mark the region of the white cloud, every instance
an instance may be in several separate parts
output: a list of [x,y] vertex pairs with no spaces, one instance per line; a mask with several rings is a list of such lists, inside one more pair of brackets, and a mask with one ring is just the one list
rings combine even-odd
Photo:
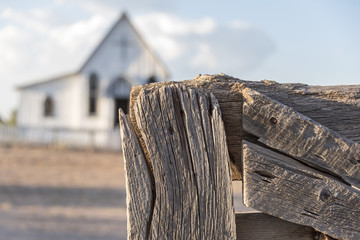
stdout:
[[134,19],[135,25],[140,29],[140,33],[146,36],[145,38],[153,48],[155,48],[166,61],[171,61],[181,57],[186,50],[186,43],[182,42],[179,37],[194,35],[205,35],[213,31],[214,31],[216,25],[214,20],[207,18],[196,20],[185,20],[173,15],[169,14],[156,12],[148,14],[135,16]]
[[201,43],[198,47],[198,52],[195,54],[190,62],[191,66],[195,68],[201,68],[205,69],[209,71],[218,67],[218,59],[214,55],[212,51],[212,49],[210,45],[205,43]]
[[52,29],[48,32],[47,36],[51,42],[56,43],[60,49],[63,48],[74,50],[76,50],[79,46],[83,46],[84,43],[87,46],[95,44],[94,40],[98,40],[100,36],[99,32],[103,33],[109,23],[104,17],[99,15],[96,15],[88,19],[76,22],[72,24],[67,25]]
[[163,13],[155,12],[149,14],[137,16],[135,19],[136,23],[141,26],[145,29],[150,27],[151,31],[156,32],[163,34],[167,34],[175,36],[180,35],[197,34],[202,35],[207,34],[215,30],[216,25],[214,20],[208,17],[197,20],[185,20],[178,17],[174,15]]
[[184,50],[183,44],[175,39],[169,36],[163,34],[159,34],[154,36],[148,39],[152,39],[148,42],[150,42],[151,47],[155,49],[157,53],[161,53],[161,57],[165,59],[166,61],[170,61],[179,58],[182,54]]
[[[0,51],[2,56],[1,56],[0,60],[1,64],[0,73],[5,70],[10,66],[15,64],[19,61],[20,50],[19,46],[23,45],[27,42],[29,38],[26,33],[27,32],[21,31],[16,27],[9,25],[8,25],[1,29],[0,30]],[[21,49],[24,50],[26,49]]]
[[[5,75],[4,71],[8,74],[12,75],[17,82],[22,80],[25,81],[30,77],[45,76],[53,72],[57,72],[75,69],[89,52],[94,45],[99,41],[109,24],[109,20],[99,15],[95,15],[90,18],[69,24],[54,24],[50,21],[43,21],[48,18],[50,13],[43,9],[38,9],[25,13],[15,11],[11,9],[6,9],[0,13],[0,18],[6,19],[8,23],[5,27],[0,29],[0,47],[2,54],[0,61],[3,66],[10,66],[5,70],[0,70],[0,74]],[[20,74],[16,71],[12,73],[13,69],[23,68],[23,72],[34,72],[34,74]],[[24,66],[21,62],[31,63],[31,66]],[[46,69],[42,66],[46,63]]]
[[5,21],[6,25],[0,28],[0,50],[1,54],[0,63],[0,94],[3,96],[8,95],[6,104],[0,102],[3,107],[0,110],[0,115],[7,115],[11,108],[15,108],[15,94],[9,95],[8,92],[13,92],[15,86],[27,82],[48,77],[55,75],[77,70],[103,35],[111,23],[111,19],[107,19],[100,15],[93,15],[92,17],[68,24],[60,24],[51,16],[51,12],[46,9],[37,9],[24,12],[7,8],[0,12],[0,20]]
[[0,18],[1,18],[8,21],[13,23],[22,25],[24,27],[34,30],[38,32],[45,32],[49,29],[48,28],[46,24],[48,23],[47,19],[45,19],[44,11],[40,15],[40,11],[36,11],[28,13],[24,13],[17,11],[14,10],[10,8],[5,8],[0,14]]
[[250,72],[260,66],[275,49],[275,45],[269,36],[261,30],[249,23],[240,20],[236,20],[223,24],[217,23],[214,19],[206,18],[188,20],[172,14],[156,12],[148,14],[135,16],[135,25],[140,28],[140,32],[144,34],[146,39],[157,51],[165,60],[173,72],[174,80],[181,80],[185,74],[189,73],[193,74],[211,72],[211,73],[222,72],[237,75],[244,73]]
[[230,28],[240,30],[248,30],[250,29],[255,27],[251,24],[247,22],[239,20],[240,19],[235,19],[237,20],[230,21],[228,25]]

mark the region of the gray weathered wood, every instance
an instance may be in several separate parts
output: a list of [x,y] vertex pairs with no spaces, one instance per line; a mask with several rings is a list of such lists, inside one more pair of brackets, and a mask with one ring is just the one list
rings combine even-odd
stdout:
[[155,181],[155,187],[154,206],[150,231],[150,239],[235,239],[235,218],[232,199],[231,174],[225,131],[218,102],[212,94],[202,94],[192,89],[170,86],[166,86],[150,92],[142,91],[134,104],[134,114],[137,126],[151,163]]
[[126,184],[127,220],[127,233],[128,239],[148,239],[149,232],[152,215],[152,199],[153,199],[151,187],[151,179],[146,160],[144,156],[128,116],[125,116],[120,108],[119,115],[124,161]]
[[296,224],[262,213],[236,213],[236,222],[237,240],[263,240],[267,239],[286,240],[319,240],[321,235],[320,233],[315,231],[313,228]]
[[293,109],[278,102],[252,89],[246,88],[243,91],[244,102],[243,107],[243,122],[244,130],[258,137],[260,141],[268,146],[314,166],[315,168],[324,169],[338,176],[353,185],[360,187],[360,144],[344,137],[324,126],[297,112]]
[[268,214],[302,225],[310,226],[319,231],[336,238],[345,239],[360,239],[360,194],[359,190],[355,189],[304,165],[295,160],[248,142],[244,142],[243,147],[243,178],[244,189],[243,196],[245,205]]
[[[243,139],[250,140],[254,138],[242,130],[242,90],[246,87],[254,89],[288,106],[346,137],[354,141],[360,142],[360,85],[338,86],[329,86],[325,87],[315,86],[310,86],[303,84],[279,84],[273,81],[264,81],[258,82],[246,81],[224,75],[203,75],[197,77],[193,80],[178,82],[164,82],[138,86],[133,87],[131,92],[130,111],[130,115],[132,123],[136,123],[133,107],[138,95],[141,90],[154,91],[163,86],[174,85],[178,85],[190,87],[199,91],[206,93],[212,92],[219,102],[224,122],[230,156],[232,164],[233,179],[241,179],[241,148],[239,148]],[[136,132],[140,138],[140,141],[143,142],[136,125],[134,127]],[[146,146],[142,143],[145,153],[147,153]]]

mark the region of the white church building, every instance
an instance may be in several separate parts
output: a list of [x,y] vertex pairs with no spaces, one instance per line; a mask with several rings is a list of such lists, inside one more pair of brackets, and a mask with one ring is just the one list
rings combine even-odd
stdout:
[[[125,13],[120,18],[110,30],[77,72],[25,85],[18,87],[20,102],[17,115],[17,124],[24,134],[40,129],[44,132],[58,132],[56,138],[59,139],[59,133],[71,130],[81,132],[91,131],[93,135],[97,132],[111,131],[118,126],[118,108],[122,108],[126,112],[129,107],[129,95],[132,86],[154,82],[168,80],[169,74],[166,68],[140,35],[129,20]],[[90,141],[105,141],[104,137]],[[53,137],[48,137],[50,141]]]

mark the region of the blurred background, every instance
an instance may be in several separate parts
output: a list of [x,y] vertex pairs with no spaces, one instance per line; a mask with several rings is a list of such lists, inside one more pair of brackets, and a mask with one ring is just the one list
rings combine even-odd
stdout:
[[[205,1],[125,0],[121,1],[107,0],[17,0],[0,3],[0,239],[126,239],[125,185],[117,112],[118,107],[128,110],[130,88],[134,85],[169,80],[175,81],[191,79],[200,74],[223,73],[246,80],[272,80],[282,83],[301,83],[316,85],[360,84],[360,26],[360,1],[348,0],[288,1],[284,0],[224,1]],[[235,203],[241,202],[241,186],[235,185]],[[236,208],[244,211],[240,203]]]

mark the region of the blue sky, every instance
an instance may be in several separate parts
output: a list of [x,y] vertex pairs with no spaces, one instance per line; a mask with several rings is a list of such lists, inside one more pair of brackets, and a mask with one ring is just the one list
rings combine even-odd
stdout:
[[202,0],[198,1],[132,0],[105,0],[101,1],[91,0],[14,0],[0,3],[0,116],[7,118],[11,110],[17,107],[18,96],[15,86],[47,78],[56,75],[76,71],[90,54],[92,50],[123,11],[127,11],[128,15],[145,39],[167,65],[173,80],[191,79],[200,73],[223,73],[247,80],[257,80],[268,79],[280,82],[298,82],[315,85],[360,84],[360,0],[284,0],[220,1]]

